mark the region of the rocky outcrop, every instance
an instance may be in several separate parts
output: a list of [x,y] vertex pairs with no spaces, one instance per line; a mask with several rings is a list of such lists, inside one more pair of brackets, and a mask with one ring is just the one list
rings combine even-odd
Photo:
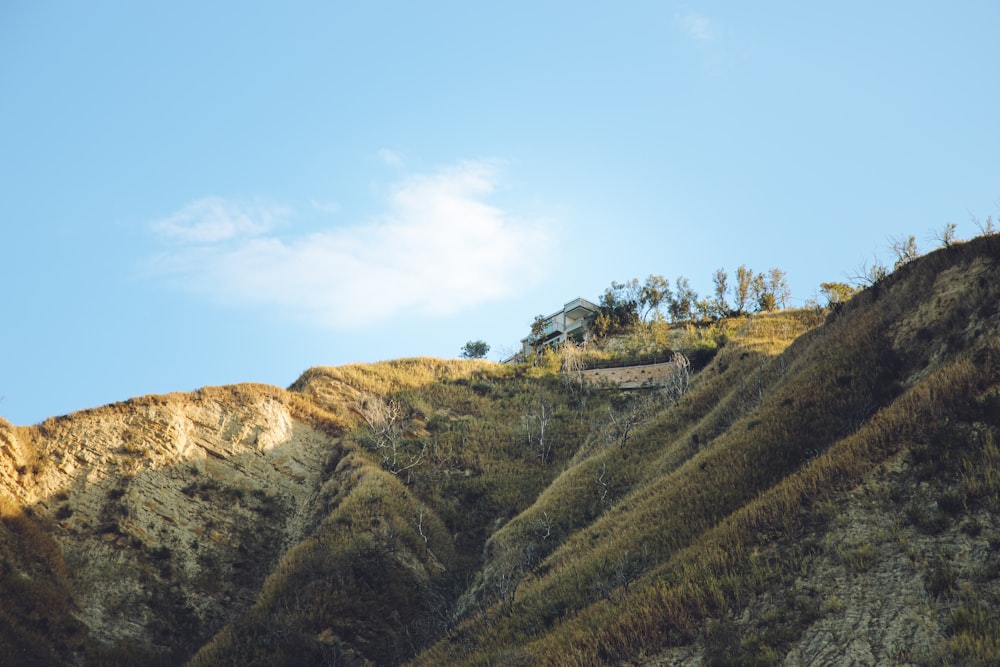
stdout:
[[246,385],[139,399],[21,429],[0,423],[0,493],[55,526],[54,537],[69,564],[77,597],[79,619],[98,641],[146,646],[198,646],[239,609],[248,605],[277,558],[302,536],[313,516],[312,504],[335,442],[328,431],[297,414],[291,397],[277,388]]
[[1000,593],[1000,585],[991,574],[998,566],[996,544],[1000,543],[1000,523],[990,510],[964,513],[960,520],[949,520],[933,498],[949,498],[954,490],[916,480],[908,457],[904,454],[880,468],[829,511],[837,516],[828,528],[806,536],[799,545],[781,543],[757,554],[761,561],[776,557],[776,552],[797,547],[808,555],[798,576],[770,589],[742,609],[735,609],[729,620],[712,624],[693,643],[671,649],[640,663],[649,667],[716,664],[724,658],[757,657],[746,646],[747,638],[782,632],[791,638],[783,657],[774,655],[774,662],[792,667],[799,665],[915,666],[933,663],[967,610],[967,592],[976,587],[990,589],[993,597]]

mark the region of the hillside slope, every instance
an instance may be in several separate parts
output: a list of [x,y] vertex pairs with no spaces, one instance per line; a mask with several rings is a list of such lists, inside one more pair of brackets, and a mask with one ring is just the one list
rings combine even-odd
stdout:
[[[76,630],[63,646],[52,646],[58,656],[78,654],[103,660],[107,651],[126,659],[150,659],[158,655],[175,662],[209,638],[210,629],[253,601],[264,578],[283,551],[303,537],[312,518],[311,506],[337,425],[281,391],[270,387],[244,386],[157,397],[148,397],[48,421],[34,428],[0,428],[0,487],[6,494],[0,548],[19,550],[13,522],[32,523],[54,556],[65,609],[52,609],[48,600],[22,599],[23,613],[7,621],[6,633],[45,633],[47,614],[70,617]],[[25,577],[24,564],[4,553],[5,585],[21,577],[26,599],[51,582]]]
[[[997,656],[998,492],[996,435],[1000,420],[1000,278],[988,238],[913,261],[830,316],[826,324],[800,337],[780,355],[745,366],[747,353],[734,346],[721,352],[676,410],[664,410],[629,441],[644,470],[606,513],[576,530],[528,571],[514,604],[466,620],[452,635],[419,657],[418,664],[603,664],[641,660],[653,664],[771,664],[779,661],[869,664],[967,661],[995,665]],[[553,510],[580,502],[588,475],[569,470],[538,500]],[[879,624],[920,626],[906,631],[888,631]],[[717,392],[711,390],[712,378],[724,379]]]
[[687,393],[583,387],[549,369],[423,359],[309,370],[290,389],[245,385],[136,399],[22,428],[0,422],[0,651],[26,664],[577,664],[932,664],[1000,662],[1000,447],[1000,270],[995,238],[985,238],[920,257],[828,315],[801,310],[754,317],[693,377]]

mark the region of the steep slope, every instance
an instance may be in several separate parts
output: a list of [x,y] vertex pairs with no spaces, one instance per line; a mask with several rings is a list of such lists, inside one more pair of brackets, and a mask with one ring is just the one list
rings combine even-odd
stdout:
[[[627,475],[618,502],[601,516],[586,521],[526,572],[515,602],[467,619],[451,636],[423,654],[417,664],[601,664],[642,659],[670,646],[686,646],[663,664],[688,658],[718,664],[774,663],[786,656],[821,656],[832,663],[851,661],[849,634],[821,629],[850,602],[852,616],[883,617],[873,602],[900,598],[882,593],[848,597],[849,584],[819,600],[797,597],[797,578],[806,590],[824,580],[823,558],[869,567],[879,552],[875,542],[857,541],[879,527],[837,531],[841,524],[864,515],[849,501],[851,490],[891,478],[888,508],[897,513],[900,536],[910,525],[938,527],[937,546],[913,547],[917,586],[930,600],[902,601],[894,613],[927,620],[921,660],[964,650],[963,659],[996,655],[997,616],[983,612],[996,604],[997,477],[995,439],[1000,417],[999,271],[987,239],[937,252],[911,264],[859,296],[777,356],[733,371],[749,354],[737,346],[722,352],[676,409],[665,410],[631,436],[629,458],[640,456],[645,473]],[[586,482],[611,477],[613,454],[603,450],[577,464],[583,472],[567,471],[538,501],[550,513],[587,497]],[[914,634],[896,634],[897,647],[883,645],[886,635],[872,631],[871,663],[908,660]],[[947,586],[938,582],[947,555],[926,563],[928,551],[975,553],[976,568],[949,571]],[[969,544],[952,541],[951,515],[940,517],[942,506],[972,526]],[[964,591],[969,600],[958,606],[942,592]],[[960,630],[968,635],[957,647],[947,637]],[[507,539],[523,554],[526,540]],[[915,465],[924,477],[914,492]],[[712,376],[725,380],[712,390]]]
[[290,389],[245,385],[136,399],[22,428],[0,422],[0,652],[23,664],[566,664],[883,664],[995,664],[1000,661],[1000,377],[1000,272],[994,237],[939,250],[904,267],[833,312],[793,311],[751,317],[691,380],[688,392],[594,388],[545,368],[419,359],[308,370]]
[[60,652],[94,656],[110,654],[174,662],[200,645],[232,612],[252,602],[265,575],[282,552],[302,538],[312,518],[312,502],[329,453],[329,443],[342,427],[287,393],[270,387],[242,386],[135,400],[46,422],[34,428],[4,428],[0,438],[5,456],[0,467],[0,486],[58,548],[65,572],[62,582],[73,601],[73,617],[85,627],[86,643],[60,648]]
[[[464,581],[478,568],[482,547],[494,524],[520,512],[547,485],[571,450],[563,443],[579,426],[565,423],[571,392],[549,372],[504,368],[485,362],[446,362],[426,359],[308,371],[291,391],[248,385],[142,398],[21,428],[0,422],[0,557],[0,584],[19,604],[5,606],[0,648],[30,663],[177,664],[194,656],[195,664],[290,664],[335,658],[359,664],[399,662],[442,632]],[[520,430],[527,409],[543,404],[554,427],[564,435],[548,438],[541,453]],[[384,432],[365,425],[376,405],[399,408]],[[400,464],[386,459],[383,438],[389,437]],[[402,457],[411,455],[415,465],[402,465]]]
[[[394,406],[395,423],[361,426],[344,438],[344,451],[321,505],[324,517],[314,532],[283,559],[252,609],[236,618],[193,658],[193,665],[213,665],[225,660],[243,664],[398,664],[452,627],[456,601],[481,566],[483,545],[495,527],[521,511],[548,485],[570,453],[576,434],[586,426],[565,383],[548,373],[484,363],[443,365],[429,360],[405,360],[386,364],[311,370],[292,388],[332,411],[348,397],[363,421],[373,419],[372,405]],[[543,405],[552,432],[543,446],[530,432]]]

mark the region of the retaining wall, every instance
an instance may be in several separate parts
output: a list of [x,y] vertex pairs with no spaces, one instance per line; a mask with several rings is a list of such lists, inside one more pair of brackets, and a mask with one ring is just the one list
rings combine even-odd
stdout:
[[584,380],[589,383],[604,383],[616,385],[622,388],[636,388],[659,384],[670,378],[676,371],[676,366],[670,362],[665,363],[590,370],[583,371]]

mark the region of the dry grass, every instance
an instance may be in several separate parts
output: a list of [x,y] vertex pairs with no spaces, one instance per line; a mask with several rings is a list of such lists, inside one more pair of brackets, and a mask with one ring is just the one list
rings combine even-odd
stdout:
[[59,548],[46,533],[42,524],[22,508],[0,498],[0,626],[0,654],[21,664],[58,664],[69,660],[71,648],[80,644],[83,634],[81,625],[73,617],[75,604],[66,566]]
[[[487,362],[442,362],[435,359],[406,361],[335,369],[313,369],[293,386],[293,393],[321,405],[320,417],[331,415],[337,425],[347,424],[330,456],[327,478],[320,495],[319,523],[311,536],[288,553],[266,583],[254,607],[228,625],[196,658],[193,664],[215,664],[234,655],[240,664],[269,664],[292,657],[305,662],[364,659],[381,664],[395,664],[439,636],[450,623],[457,597],[479,567],[483,548],[499,517],[516,516],[551,482],[585,422],[573,389],[549,370],[505,367]],[[400,446],[426,452],[418,465],[397,473],[384,467],[359,416],[361,397],[376,394],[398,406]],[[547,456],[543,461],[523,424],[544,404],[548,417]]]
[[[806,569],[840,499],[887,460],[906,460],[914,484],[924,482],[947,522],[959,522],[967,512],[1000,512],[1000,282],[991,246],[982,242],[957,245],[912,262],[828,315],[809,310],[761,314],[700,327],[649,326],[606,356],[670,348],[702,356],[688,393],[677,404],[657,394],[581,387],[560,376],[554,356],[533,367],[425,358],[309,370],[287,390],[252,384],[140,399],[99,410],[126,413],[144,406],[203,399],[243,405],[273,399],[329,437],[329,458],[316,494],[308,536],[279,559],[250,608],[239,613],[196,655],[191,664],[394,664],[457,665],[506,664],[594,665],[626,662],[696,640],[704,642],[706,661],[772,665],[824,610],[788,600],[780,613],[749,635],[726,620],[762,593],[781,601],[780,589]],[[74,597],[59,550],[38,518],[7,503],[0,512],[0,647],[40,662],[68,662],[72,651],[100,662],[129,661],[125,653],[101,653],[72,619]],[[930,664],[996,664],[999,599],[991,597],[1000,567],[984,567],[974,587],[955,571],[928,589],[948,604],[947,636]],[[361,418],[364,401],[375,397],[394,404],[393,444],[420,454],[405,470],[385,464],[372,431]],[[42,468],[73,417],[18,431],[32,465]],[[873,567],[876,551],[857,546],[836,553],[853,573]],[[53,628],[68,640],[46,644],[43,631]],[[621,420],[634,417],[625,439]]]
[[[604,664],[628,659],[667,645],[687,642],[704,630],[706,623],[800,567],[802,554],[791,548],[787,560],[761,564],[753,559],[754,548],[824,520],[830,501],[854,486],[871,470],[909,444],[930,437],[941,422],[996,391],[1000,355],[997,340],[969,337],[967,322],[991,321],[993,305],[980,306],[978,312],[963,312],[964,303],[942,301],[934,338],[959,330],[964,339],[947,354],[919,343],[928,335],[917,327],[909,335],[892,326],[933,293],[941,262],[963,259],[956,249],[950,257],[933,257],[922,271],[892,278],[848,304],[824,326],[785,348],[785,336],[796,331],[786,319],[765,317],[744,325],[737,337],[702,374],[699,386],[673,414],[651,422],[635,440],[640,459],[656,474],[629,478],[626,463],[614,468],[617,475],[633,481],[616,504],[574,531],[531,571],[508,614],[500,610],[466,622],[452,640],[426,652],[417,663],[477,664],[516,658],[528,664]],[[548,516],[587,497],[587,482],[614,457],[602,452],[562,475],[538,500]],[[996,473],[988,438],[974,462],[986,462],[986,473],[967,481],[969,492],[991,498]],[[525,534],[540,520],[537,507],[511,524],[510,532]],[[772,646],[757,643],[758,658],[780,650],[787,637]],[[980,633],[975,641],[984,660],[990,656],[989,639]],[[973,285],[981,297],[997,283],[979,280]],[[959,656],[971,642],[966,636],[950,654]],[[807,330],[814,315],[803,313],[800,330]],[[972,303],[996,304],[996,295]],[[985,627],[971,621],[961,627]],[[683,409],[690,420],[677,419]]]
[[396,663],[427,640],[427,631],[439,629],[418,626],[429,610],[422,604],[439,584],[443,572],[454,563],[454,554],[447,533],[438,517],[411,495],[398,479],[352,456],[342,459],[338,497],[317,531],[287,554],[266,582],[255,605],[223,630],[190,664],[216,665],[223,661],[239,664],[288,664],[290,660],[309,664],[355,653],[351,645],[365,645],[365,657],[380,664]]

